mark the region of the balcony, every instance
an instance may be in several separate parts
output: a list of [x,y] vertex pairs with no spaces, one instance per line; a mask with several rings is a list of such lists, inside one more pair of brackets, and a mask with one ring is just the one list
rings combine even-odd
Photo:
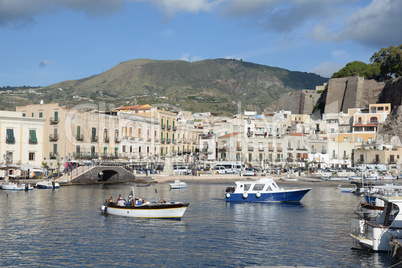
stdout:
[[161,138],[161,143],[165,144],[164,143],[166,142],[165,138]]
[[49,158],[52,159],[56,159],[58,154],[57,152],[55,153],[56,152],[52,152],[50,153],[49,154]]
[[84,136],[82,135],[77,135],[76,138],[77,141],[83,141],[84,140]]
[[168,124],[166,128],[168,128],[166,129],[170,131],[171,130],[171,126],[169,125]]
[[104,137],[104,141],[105,143],[109,143],[110,140],[109,137]]
[[242,147],[241,146],[237,146],[236,149],[237,151],[241,151],[242,149]]
[[171,143],[171,139],[169,138],[167,138],[166,141],[167,144],[170,144]]
[[274,148],[269,148],[269,150],[268,148],[269,152],[273,152],[274,150]]
[[59,118],[57,117],[51,117],[50,116],[49,121],[51,125],[55,125],[59,123]]
[[166,127],[166,125],[165,124],[161,124],[161,129],[165,129]]
[[58,141],[59,137],[59,135],[57,134],[50,134],[49,137],[49,141],[53,142]]
[[115,137],[114,142],[116,143],[120,143],[121,142],[121,138],[117,137]]
[[277,148],[277,152],[282,152],[282,148]]
[[321,154],[326,154],[328,152],[325,150],[321,150]]
[[227,150],[227,146],[221,146],[223,147],[218,147],[218,151],[221,152],[226,152]]
[[175,126],[173,126],[173,131],[176,131],[177,129],[177,127]]
[[248,146],[248,151],[254,151],[254,147],[252,146]]
[[172,143],[174,144],[177,144],[177,139],[172,139]]
[[98,140],[98,136],[93,136],[95,135],[91,136],[91,142],[97,142]]
[[258,150],[260,151],[264,151],[264,148],[263,147],[259,147]]
[[304,147],[297,147],[297,150],[302,151],[307,151],[308,149]]

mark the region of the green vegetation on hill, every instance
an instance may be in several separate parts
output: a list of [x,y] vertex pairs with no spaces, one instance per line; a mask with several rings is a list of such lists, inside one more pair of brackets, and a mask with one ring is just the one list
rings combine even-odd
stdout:
[[106,106],[113,107],[148,103],[152,105],[201,112],[209,111],[227,115],[236,113],[240,104],[242,109],[252,109],[262,113],[266,108],[275,106],[278,96],[283,93],[304,89],[313,89],[318,85],[322,85],[327,79],[312,73],[297,72],[236,60],[220,59],[191,62],[174,60],[164,61],[145,59],[137,59],[124,62],[100,74],[78,80],[65,81],[50,86],[37,89],[35,94],[24,100],[10,95],[3,95],[0,106],[5,104],[3,100],[10,103],[14,106],[36,103],[43,99],[45,103],[56,102],[69,107],[79,104],[105,102]]

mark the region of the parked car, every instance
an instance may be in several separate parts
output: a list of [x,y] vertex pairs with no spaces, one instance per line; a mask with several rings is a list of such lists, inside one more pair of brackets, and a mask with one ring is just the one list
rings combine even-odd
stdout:
[[243,173],[243,176],[256,176],[256,173],[254,169],[252,168],[246,168]]
[[189,167],[185,166],[176,166],[173,171],[174,174],[177,175],[188,175],[192,174],[192,170]]

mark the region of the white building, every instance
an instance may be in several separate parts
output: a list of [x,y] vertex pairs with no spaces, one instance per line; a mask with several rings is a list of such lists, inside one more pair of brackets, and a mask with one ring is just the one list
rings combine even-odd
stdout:
[[[1,163],[9,167],[8,171],[10,176],[21,175],[18,168],[23,164],[28,164],[37,167],[41,167],[44,156],[44,138],[45,140],[44,131],[45,119],[37,118],[23,117],[22,112],[4,111],[0,111],[0,137],[1,141],[0,146],[0,154],[2,158]],[[5,177],[7,171],[2,171],[0,174]]]

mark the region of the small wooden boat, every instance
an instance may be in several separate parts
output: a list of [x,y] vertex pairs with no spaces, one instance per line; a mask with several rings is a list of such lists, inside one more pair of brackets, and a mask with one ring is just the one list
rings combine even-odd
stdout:
[[175,180],[174,183],[171,183],[169,184],[171,189],[177,189],[186,188],[187,186],[187,184],[186,183],[179,180]]
[[162,202],[135,202],[134,193],[134,186],[129,196],[133,198],[128,202],[121,200],[115,203],[107,201],[102,205],[100,209],[104,214],[128,217],[141,218],[164,219],[181,219],[184,213],[188,207],[190,203],[174,202],[167,203],[163,200]]
[[231,202],[299,202],[312,188],[298,189],[290,189],[286,190],[282,188],[279,188],[275,181],[271,178],[264,178],[254,181],[236,181],[236,187],[228,187],[225,192],[226,201]]

